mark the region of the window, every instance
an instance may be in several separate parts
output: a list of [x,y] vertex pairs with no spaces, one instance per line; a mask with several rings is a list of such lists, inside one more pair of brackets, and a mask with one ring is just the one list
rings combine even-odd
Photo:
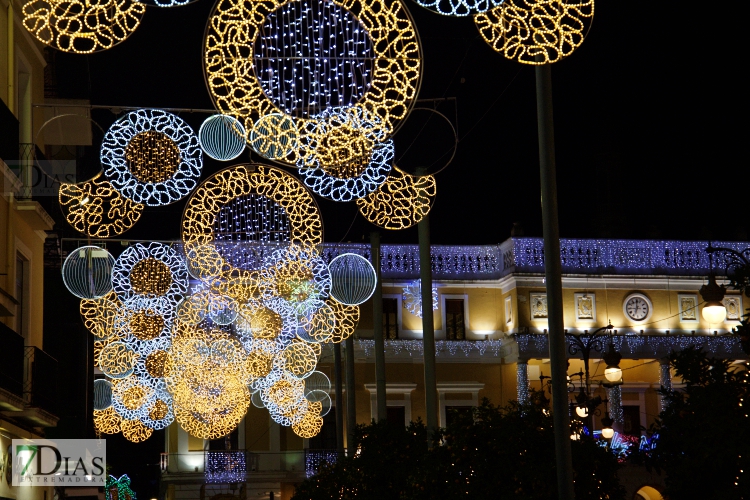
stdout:
[[26,311],[26,297],[28,262],[20,253],[17,253],[16,258],[15,283],[15,297],[18,303],[16,311],[16,332],[26,338],[26,325],[24,320]]
[[318,449],[333,450],[337,449],[336,429],[335,407],[331,407],[329,412],[323,417],[323,425],[319,433],[314,437],[309,439],[308,444],[308,449]]
[[449,340],[465,340],[464,299],[445,299],[446,337]]
[[383,322],[383,328],[384,338],[389,339],[398,339],[398,300],[395,298],[383,298],[382,302]]

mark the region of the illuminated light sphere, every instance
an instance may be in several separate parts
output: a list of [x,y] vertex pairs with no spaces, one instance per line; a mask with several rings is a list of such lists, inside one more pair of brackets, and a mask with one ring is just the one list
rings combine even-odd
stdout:
[[582,407],[576,406],[575,410],[577,415],[581,418],[585,418],[587,417],[589,412],[587,407]]
[[153,434],[153,428],[148,427],[139,420],[123,420],[121,424],[122,435],[128,440],[135,443],[142,442],[148,439]]
[[[417,280],[404,288],[402,298],[404,308],[414,315],[421,318],[422,316],[421,280]],[[432,310],[438,310],[438,298],[437,287],[432,287]]]
[[256,121],[250,133],[248,142],[254,151],[263,157],[274,160],[282,160],[291,155],[297,150],[299,143],[299,132],[293,119],[281,113],[272,113],[261,117]]
[[622,378],[622,370],[618,366],[609,367],[605,368],[604,374],[606,379],[610,382],[619,382]]
[[205,291],[200,291],[184,298],[177,306],[177,318],[182,322],[188,325],[198,325],[205,317],[209,313],[210,293]]
[[306,439],[312,438],[318,434],[322,428],[323,424],[323,420],[321,413],[320,403],[311,403],[308,408],[307,412],[299,422],[292,425],[293,432],[299,436]]
[[219,325],[228,325],[234,322],[237,317],[239,308],[237,301],[230,297],[216,294],[210,294],[208,315],[213,322]]
[[138,377],[131,376],[117,382],[114,386],[112,394],[112,405],[117,413],[126,420],[138,419],[142,416],[144,412],[153,401],[156,396],[154,389],[148,384]]
[[86,54],[109,49],[122,42],[137,28],[146,9],[143,3],[130,0],[105,0],[94,2],[75,0],[60,1],[56,0],[31,0],[22,5],[23,26],[40,41],[46,45],[65,52]]
[[257,390],[253,392],[252,391],[251,400],[252,404],[256,407],[261,409],[265,409],[265,406],[261,398],[260,392],[261,391]]
[[302,180],[317,194],[334,201],[347,202],[364,196],[372,192],[385,182],[390,171],[395,151],[393,141],[387,138],[370,118],[358,108],[343,109],[335,108],[315,116],[315,121],[308,124],[300,144],[300,157],[297,162]]
[[505,0],[502,4],[487,11],[474,16],[475,23],[485,41],[495,50],[508,59],[525,64],[536,65],[556,63],[566,57],[582,44],[594,16],[594,0]]
[[406,229],[418,223],[430,210],[432,202],[436,194],[436,185],[434,176],[429,175],[421,176],[412,176],[394,167],[388,179],[375,191],[356,201],[360,214],[371,223],[385,229],[394,230]]
[[96,337],[103,340],[109,340],[115,333],[115,321],[121,305],[117,299],[114,291],[110,291],[107,295],[96,299],[82,299],[79,308],[85,327]]
[[304,381],[285,373],[281,378],[269,387],[261,390],[261,397],[266,407],[272,412],[281,414],[291,412],[304,398]]
[[119,341],[109,343],[103,347],[97,359],[97,363],[101,371],[107,376],[114,379],[123,379],[130,376],[133,372],[138,354],[122,341]]
[[167,300],[174,305],[178,304],[188,288],[188,274],[184,261],[173,247],[168,245],[153,242],[146,245],[137,243],[128,247],[118,258],[112,272],[112,283],[119,299],[124,302],[133,299],[148,299],[161,298]]
[[[182,227],[182,238],[189,253],[195,248],[212,247],[212,251],[201,250],[212,269],[203,269],[200,259],[193,259],[190,265],[204,274],[210,274],[216,270],[220,273],[217,277],[234,289],[230,295],[237,299],[254,296],[253,287],[258,275],[259,264],[263,262],[263,258],[255,255],[252,249],[272,245],[295,243],[314,245],[321,243],[323,238],[323,226],[319,210],[313,196],[297,178],[280,169],[256,164],[232,166],[210,177],[197,188],[188,201],[183,214]],[[217,252],[221,260],[215,259]]]
[[201,147],[206,154],[212,158],[221,161],[229,161],[239,156],[244,150],[246,146],[245,139],[246,133],[244,128],[240,122],[235,118],[227,115],[218,114],[209,117],[202,124],[199,130],[198,135]]
[[64,284],[69,291],[76,296],[83,299],[96,299],[107,295],[112,289],[112,273],[115,262],[114,257],[105,249],[95,246],[84,246],[72,251],[66,258],[62,266],[62,275]]
[[331,383],[329,377],[322,372],[318,371],[313,371],[309,376],[305,378],[305,389],[306,393],[317,390],[327,392],[331,391]]
[[122,196],[101,173],[93,179],[79,184],[61,184],[59,192],[59,203],[66,220],[76,231],[95,238],[107,238],[119,235],[130,229],[139,219],[142,214],[144,205],[132,201]]
[[140,419],[143,424],[150,428],[157,430],[163,429],[170,425],[175,420],[172,401],[172,399],[167,392],[161,392],[148,406],[143,413]]
[[704,320],[710,324],[714,325],[722,323],[725,321],[727,313],[726,308],[722,303],[714,301],[716,302],[707,302],[703,308],[701,313]]
[[152,350],[160,339],[169,340],[171,333],[171,329],[175,319],[175,310],[171,303],[163,299],[136,299],[124,302],[124,307],[120,308],[119,312],[115,320],[115,328],[121,338],[132,348],[143,354]]
[[301,343],[293,343],[282,351],[281,355],[278,359],[283,361],[283,367],[286,373],[296,378],[303,379],[314,372],[317,364],[317,357],[314,350],[308,345]]
[[94,425],[97,433],[110,434],[116,434],[121,432],[121,427],[122,419],[116,412],[113,407],[110,406],[103,410],[94,410]]
[[330,410],[332,406],[332,401],[328,392],[321,390],[314,390],[306,393],[305,397],[309,401],[313,403],[321,403],[320,417],[327,415]]
[[105,379],[96,379],[94,382],[94,393],[93,406],[94,410],[104,410],[108,408],[112,405],[112,386],[111,382]]
[[273,297],[261,301],[252,299],[241,306],[239,315],[235,325],[237,331],[242,338],[274,341],[281,349],[289,344],[296,334],[297,322],[297,317],[294,310],[283,298]]
[[487,11],[503,3],[504,0],[414,0],[421,6],[436,13],[447,16],[456,17],[463,17]]
[[154,378],[160,378],[164,377],[166,370],[166,364],[168,359],[168,355],[167,351],[161,350],[154,350],[145,357],[144,368],[147,375]]
[[309,310],[308,301],[319,301],[328,297],[331,285],[331,277],[328,267],[319,254],[317,249],[311,246],[295,244],[274,252],[266,258],[266,267],[260,271],[261,293],[264,298],[280,297],[287,301],[298,313],[303,310]]
[[131,201],[149,206],[158,206],[170,204],[187,196],[196,186],[202,170],[202,153],[198,139],[189,125],[177,116],[162,110],[142,109],[131,112],[117,120],[106,132],[101,147],[101,160],[105,175],[115,189]]
[[269,387],[278,380],[280,379],[283,372],[279,367],[275,366],[275,360],[277,355],[266,349],[256,347],[248,350],[246,358],[247,360],[247,369],[250,386],[253,390],[258,390]]
[[305,302],[306,308],[298,311],[298,321],[297,336],[304,341],[310,343],[326,343],[331,342],[336,332],[336,315],[332,307],[326,303],[318,300]]
[[352,306],[361,304],[370,298],[376,289],[377,281],[376,271],[368,259],[354,253],[346,253],[338,256],[330,262],[329,267],[331,278],[331,297],[343,304]]
[[[275,113],[282,113],[292,118],[300,131],[312,116],[330,107],[353,106],[370,111],[380,118],[380,127],[389,134],[406,118],[416,96],[422,72],[420,42],[409,13],[400,1],[362,0],[353,5],[338,1],[322,2],[283,1],[270,3],[233,0],[218,0],[208,21],[204,46],[205,79],[217,109],[224,113],[243,117],[245,128],[251,130],[255,119]],[[321,57],[322,54],[335,54],[335,57]]]
[[350,306],[342,304],[334,299],[330,298],[325,302],[333,310],[335,317],[335,325],[333,329],[331,338],[326,341],[328,343],[339,343],[347,339],[354,333],[358,324],[360,316],[360,310],[359,306]]

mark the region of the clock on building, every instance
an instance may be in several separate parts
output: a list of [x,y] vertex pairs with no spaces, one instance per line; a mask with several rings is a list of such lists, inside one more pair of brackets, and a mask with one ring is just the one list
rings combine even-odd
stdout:
[[634,293],[626,296],[623,306],[624,315],[634,321],[643,322],[650,318],[652,311],[652,305],[650,300],[645,295],[638,293]]

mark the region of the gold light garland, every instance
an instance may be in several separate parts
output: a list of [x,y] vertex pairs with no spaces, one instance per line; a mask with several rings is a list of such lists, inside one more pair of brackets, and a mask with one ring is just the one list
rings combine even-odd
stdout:
[[571,54],[583,41],[594,14],[594,0],[505,0],[502,4],[486,12],[475,15],[474,19],[481,35],[492,48],[508,59],[525,64],[535,65],[555,63]]
[[[253,120],[264,116],[282,113],[266,94],[254,71],[253,57],[257,50],[255,45],[267,16],[293,2],[281,0],[259,1],[219,0],[208,22],[204,47],[204,65],[209,91],[218,109],[223,113],[238,117],[248,131],[254,128]],[[391,133],[399,122],[405,119],[417,93],[422,69],[419,39],[409,13],[400,1],[366,0],[336,0],[332,2],[353,15],[370,38],[374,56],[370,85],[355,105],[379,118],[379,126],[387,133]],[[293,117],[297,130],[304,130],[310,119]]]
[[153,257],[149,257],[137,262],[130,271],[129,276],[131,287],[136,294],[147,296],[161,296],[167,293],[172,283],[172,272],[166,263]]
[[131,228],[138,220],[142,214],[144,205],[135,203],[121,195],[100,173],[94,179],[78,184],[61,184],[59,192],[59,203],[68,223],[76,230],[91,237],[100,238],[107,238],[119,235]]
[[180,158],[180,150],[173,140],[164,133],[152,130],[148,130],[137,134],[131,139],[125,149],[124,155],[130,171],[138,181],[146,183],[161,183],[173,177],[179,168]]
[[112,378],[123,378],[132,374],[138,354],[129,348],[125,343],[117,341],[108,343],[102,348],[97,358],[100,369],[108,376]]
[[146,8],[143,3],[130,0],[32,0],[23,5],[23,26],[40,41],[45,44],[62,51],[83,54],[109,49],[126,39],[139,25]]
[[334,299],[330,297],[326,303],[332,310],[335,316],[335,327],[330,338],[325,341],[328,343],[341,343],[352,335],[356,328],[360,318],[360,310],[358,305],[351,306],[342,304]]
[[121,424],[121,428],[123,436],[130,441],[136,443],[146,441],[152,434],[154,429],[148,427],[139,420],[123,420]]
[[436,184],[435,179],[432,175],[418,176],[412,176],[393,166],[393,174],[378,189],[362,198],[357,199],[357,205],[361,215],[370,222],[385,229],[394,230],[406,229],[418,223],[430,210],[432,201],[436,194]]
[[150,419],[156,421],[164,419],[168,415],[169,411],[169,406],[165,402],[158,398],[151,406],[148,411],[148,415]]
[[122,419],[116,412],[113,407],[110,406],[104,410],[94,410],[94,425],[97,433],[110,434],[116,434],[121,432]]
[[317,357],[314,349],[307,344],[303,343],[293,343],[282,351],[282,355],[284,362],[284,368],[288,373],[297,378],[303,378],[315,370],[317,363]]
[[83,299],[80,303],[80,313],[84,321],[85,326],[97,339],[107,340],[116,333],[114,327],[120,304],[113,290],[108,293],[108,294],[97,299]]
[[306,413],[300,421],[292,425],[292,428],[295,434],[305,439],[309,439],[317,435],[323,427],[323,419],[320,415],[322,408],[322,402],[310,402]]

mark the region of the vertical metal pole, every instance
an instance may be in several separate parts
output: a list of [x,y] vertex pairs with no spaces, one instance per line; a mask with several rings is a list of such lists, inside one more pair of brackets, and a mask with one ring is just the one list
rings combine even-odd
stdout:
[[[429,214],[426,214],[418,224],[421,294],[424,362],[425,396],[425,408],[427,429],[430,434],[438,428],[438,415],[435,360],[434,320],[432,306],[432,279],[430,241]],[[425,171],[421,170],[416,173],[423,176]]]
[[563,500],[574,500],[574,487],[568,407],[566,343],[564,329],[559,232],[557,202],[556,175],[551,77],[551,67],[548,63],[535,66],[540,166],[545,271],[548,306],[549,338],[549,348],[552,388],[553,420],[554,427],[558,490],[559,498]]
[[380,256],[380,236],[378,232],[373,232],[370,234],[372,263],[376,271],[376,288],[372,298],[373,302],[373,318],[375,361],[377,421],[386,420],[387,416],[386,395],[385,350],[383,330],[382,295],[381,269]]
[[334,357],[334,362],[335,400],[336,404],[335,409],[336,433],[337,449],[339,456],[344,457],[344,433],[343,398],[342,375],[341,348],[339,343],[333,343]]
[[350,337],[345,340],[345,361],[347,412],[347,438],[348,446],[351,450],[354,442],[354,433],[357,422],[356,415],[356,392],[354,370],[354,350],[353,337]]

